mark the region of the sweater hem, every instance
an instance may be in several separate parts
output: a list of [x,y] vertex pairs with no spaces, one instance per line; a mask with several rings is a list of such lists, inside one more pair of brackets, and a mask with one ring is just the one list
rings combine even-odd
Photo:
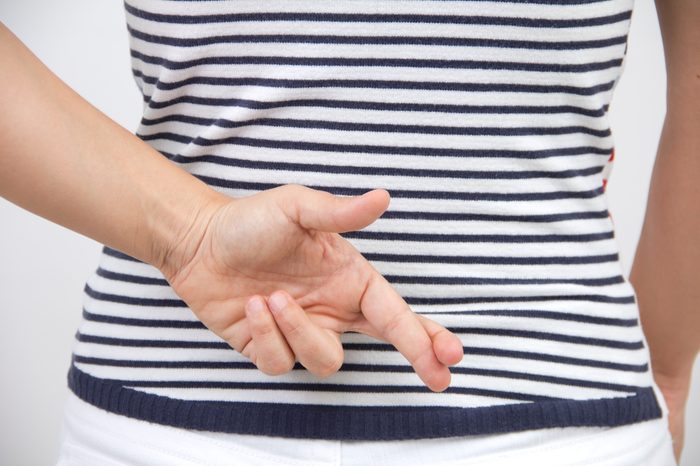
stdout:
[[87,374],[71,364],[67,377],[69,389],[84,401],[107,411],[150,422],[188,429],[231,433],[331,440],[401,440],[504,433],[545,428],[575,426],[616,426],[635,423],[662,417],[662,412],[653,387],[642,387],[633,396],[582,400],[565,399],[471,408],[436,406],[363,406],[184,400],[143,392]]

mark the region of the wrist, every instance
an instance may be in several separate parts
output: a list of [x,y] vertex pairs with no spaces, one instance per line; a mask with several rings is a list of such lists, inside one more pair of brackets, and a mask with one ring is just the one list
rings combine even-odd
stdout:
[[230,203],[233,199],[214,190],[202,183],[202,186],[180,203],[162,201],[160,208],[151,210],[159,214],[147,216],[147,230],[151,239],[149,257],[149,263],[160,270],[164,277],[170,281],[173,276],[192,259],[200,245],[207,229],[216,212],[224,205]]

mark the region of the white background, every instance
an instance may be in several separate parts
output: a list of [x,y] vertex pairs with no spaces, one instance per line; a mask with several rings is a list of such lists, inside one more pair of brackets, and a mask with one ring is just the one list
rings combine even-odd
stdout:
[[[43,219],[0,199],[0,357],[2,372],[0,391],[0,465],[49,465],[55,462],[63,401],[67,395],[66,378],[74,336],[81,314],[81,292],[86,279],[96,266],[101,244]],[[70,1],[0,0],[0,18],[45,64],[85,98],[120,124],[133,131],[140,120],[142,101],[131,75],[125,19],[122,2]],[[607,190],[625,272],[629,273],[642,224],[651,173],[664,115],[665,97],[665,77],[662,46],[653,0],[637,0],[634,9],[627,61],[611,107],[613,132],[616,143],[616,157]],[[700,463],[700,431],[700,362],[698,358],[687,413],[686,446],[681,465],[688,466]]]

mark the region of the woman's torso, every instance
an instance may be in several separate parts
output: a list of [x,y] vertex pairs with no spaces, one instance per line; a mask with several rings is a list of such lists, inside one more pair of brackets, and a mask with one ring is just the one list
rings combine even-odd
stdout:
[[130,0],[125,4],[134,75],[144,95],[144,117],[136,133],[168,158],[221,192],[238,198],[291,182],[341,195],[359,194],[375,188],[388,189],[393,200],[383,216],[364,230],[342,234],[391,282],[415,312],[425,314],[463,338],[465,357],[452,370],[452,386],[440,394],[427,389],[398,350],[362,334],[344,333],[345,363],[336,375],[320,380],[299,366],[283,376],[268,376],[204,327],[171,289],[158,270],[106,247],[85,287],[84,316],[77,337],[69,384],[82,398],[111,411],[161,423],[208,430],[314,438],[397,439],[492,433],[556,426],[626,424],[660,416],[634,290],[623,274],[605,191],[615,148],[606,112],[623,66],[633,0],[434,1],[430,0],[272,1],[170,1]]

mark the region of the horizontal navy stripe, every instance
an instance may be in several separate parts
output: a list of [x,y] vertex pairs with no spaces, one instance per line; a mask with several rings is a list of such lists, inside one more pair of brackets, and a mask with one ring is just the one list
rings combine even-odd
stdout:
[[118,250],[111,248],[107,246],[103,246],[102,251],[103,254],[120,259],[138,263],[145,263],[140,260],[130,256]]
[[525,296],[511,296],[507,297],[501,296],[464,296],[449,298],[423,297],[404,297],[404,300],[410,305],[436,305],[459,304],[481,303],[492,302],[521,302],[544,301],[579,301],[609,303],[624,304],[635,304],[635,299],[634,295],[622,296],[611,296],[595,294],[573,294],[571,295],[547,295]]
[[[594,367],[633,372],[646,372],[648,368],[648,363],[637,365],[570,357],[542,353],[499,349],[493,348],[463,346],[464,355],[470,354],[531,360],[537,360],[564,364]],[[140,347],[169,348],[218,349],[236,351],[225,342],[186,341],[178,340],[139,340],[97,336],[76,332],[76,339],[82,342],[115,346]],[[347,350],[366,351],[398,351],[392,345],[380,343],[343,343],[343,348]]]
[[97,322],[118,325],[141,327],[164,328],[176,328],[199,329],[204,330],[208,328],[202,322],[198,321],[163,319],[147,319],[131,318],[109,315],[104,315],[90,312],[83,308],[82,316],[87,321]]
[[[497,277],[478,277],[444,276],[398,275],[384,274],[385,278],[392,283],[414,284],[449,285],[461,285],[465,284],[482,285],[542,284],[575,284],[589,286],[605,286],[624,283],[626,279],[621,275],[597,278],[519,278]],[[95,272],[99,276],[106,278],[110,280],[160,286],[170,286],[168,280],[114,272],[98,267]],[[346,238],[350,237],[349,232],[342,235]]]
[[619,260],[619,253],[581,256],[470,256],[464,255],[460,256],[423,254],[419,255],[415,254],[405,254],[375,253],[365,252],[361,254],[368,260],[387,262],[420,263],[431,264],[429,263],[450,264],[497,264],[520,265],[543,265],[560,264],[564,265],[614,262]]
[[450,285],[461,285],[465,284],[478,285],[485,285],[542,284],[573,284],[589,286],[607,286],[622,283],[626,280],[621,275],[608,277],[596,278],[520,278],[498,277],[491,277],[435,276],[409,275],[397,275],[385,274],[384,277],[392,283],[413,284]]
[[[495,370],[457,366],[452,366],[449,371],[453,374],[476,375],[501,378],[527,380],[540,382],[633,393],[645,387],[586,380],[555,376],[549,376],[515,371],[501,370]],[[102,366],[163,369],[192,368],[250,370],[254,371],[258,370],[257,366],[251,362],[223,361],[174,361],[140,360],[134,361],[92,357],[76,355],[74,361],[78,363]],[[410,373],[415,370],[409,365],[363,364],[343,363],[338,372],[356,371],[361,372]],[[305,367],[298,362],[293,365],[293,371],[307,371]]]
[[[544,223],[568,221],[573,220],[604,219],[610,216],[609,210],[605,209],[600,211],[591,211],[571,212],[544,214],[524,214],[520,215],[514,214],[506,214],[500,215],[496,214],[459,212],[439,212],[417,211],[389,210],[385,211],[380,217],[384,219],[413,219],[443,221],[485,221],[508,222],[531,222]],[[344,237],[347,237],[354,232],[345,232],[339,234]]]
[[379,36],[371,35],[359,36],[337,35],[279,34],[246,34],[207,36],[186,38],[180,37],[173,37],[150,34],[128,26],[128,32],[132,37],[146,42],[181,47],[194,47],[218,44],[263,43],[340,44],[363,45],[409,45],[475,47],[511,48],[538,50],[579,50],[608,47],[627,43],[627,35],[622,35],[604,39],[576,41],[540,41],[505,39],[427,36]]
[[[554,341],[591,346],[605,347],[629,350],[643,349],[645,347],[643,341],[623,341],[586,337],[548,332],[531,331],[496,328],[472,327],[457,327],[445,326],[448,330],[456,334],[463,334],[503,336],[522,338],[528,338]],[[186,341],[160,340],[140,340],[124,339],[118,338],[111,340],[107,337],[98,337],[89,335],[81,334],[83,337],[103,339],[108,338],[104,341],[118,341],[125,346],[151,346],[178,347],[192,345],[203,344],[207,347],[214,342]]]
[[[643,341],[634,341],[630,342],[577,336],[547,332],[516,330],[496,328],[468,327],[455,327],[447,326],[448,330],[455,334],[470,334],[504,336],[527,338],[556,341],[575,344],[606,347],[631,350],[644,348]],[[143,319],[130,319],[106,316],[101,316],[83,311],[87,320],[114,324],[161,328],[206,328],[199,322],[147,320]],[[149,341],[144,345],[148,346],[159,344]]]
[[511,221],[522,222],[539,222],[544,223],[574,220],[601,219],[609,217],[611,213],[606,209],[599,211],[588,211],[542,214],[500,214],[453,212],[402,211],[396,210],[388,210],[383,213],[381,218],[388,219],[412,219],[449,221],[492,221],[507,222]]
[[241,159],[234,157],[225,157],[214,155],[182,156],[165,152],[160,152],[172,161],[182,164],[199,163],[212,163],[218,165],[235,167],[297,172],[349,174],[378,176],[454,178],[467,179],[520,179],[543,178],[562,179],[601,174],[604,165],[597,165],[585,168],[553,171],[539,170],[512,170],[508,171],[498,170],[445,170],[420,168],[412,169],[396,167],[345,165],[330,165],[318,163],[299,163]]
[[139,306],[162,307],[169,307],[184,308],[188,307],[186,303],[179,299],[153,298],[125,296],[117,294],[100,292],[95,290],[86,283],[83,290],[86,295],[97,300],[132,305]]
[[[222,389],[264,390],[333,392],[364,393],[432,393],[426,386],[396,385],[364,385],[317,383],[254,382],[197,381],[143,381],[110,379],[104,378],[106,382],[127,387],[150,387]],[[451,386],[444,393],[467,394],[525,401],[561,400],[562,398],[552,397],[541,395],[533,395],[507,391]]]
[[[193,85],[228,86],[258,86],[295,89],[300,88],[347,88],[380,89],[426,90],[441,91],[511,93],[559,93],[586,96],[592,96],[613,90],[616,81],[612,80],[604,83],[588,86],[578,86],[558,84],[491,83],[424,81],[373,79],[349,79],[337,78],[315,79],[292,79],[257,77],[192,76],[178,81],[167,82],[148,75],[137,69],[133,69],[134,76],[150,84],[154,84],[159,90],[174,90]],[[196,97],[180,96],[181,99],[196,99]],[[150,96],[144,96],[146,100],[150,100]]]
[[[534,201],[564,199],[579,199],[594,198],[604,195],[605,189],[602,185],[595,189],[580,191],[525,192],[521,193],[477,192],[430,191],[399,189],[392,188],[388,189],[392,198],[431,199],[474,200],[499,201]],[[209,185],[229,189],[241,189],[261,191],[280,186],[279,184],[272,183],[250,182],[237,180],[217,178],[194,174],[197,178]],[[326,191],[338,196],[347,195],[351,196],[360,195],[371,190],[363,188],[335,187],[322,186],[306,183],[305,186],[313,189]]]
[[[403,296],[404,301],[410,305],[432,305],[463,304],[497,302],[521,302],[544,301],[581,301],[626,304],[635,304],[635,295],[623,296],[611,296],[596,294],[580,294],[578,295],[540,295],[532,296],[528,295],[520,296],[465,296],[445,298],[429,297],[417,297]],[[96,291],[86,284],[84,288],[84,293],[94,299],[104,301],[137,306],[158,307],[170,307],[183,308],[187,307],[186,303],[179,299],[151,298],[127,296]]]
[[225,342],[190,341],[186,340],[158,340],[128,339],[99,336],[82,333],[78,331],[75,336],[76,340],[81,342],[115,346],[131,347],[166,348],[182,348],[215,349],[229,349],[236,351]]
[[107,270],[99,266],[94,272],[99,276],[112,280],[151,285],[170,286],[167,280],[158,278],[146,277],[129,274],[119,273]]
[[548,340],[576,344],[605,347],[629,350],[643,349],[645,347],[643,341],[621,341],[597,338],[585,337],[547,332],[494,328],[470,327],[461,327],[445,326],[449,331],[455,334],[507,336],[521,338],[531,338],[541,340]]
[[261,126],[314,129],[325,129],[339,131],[353,131],[419,134],[467,135],[482,136],[521,136],[544,135],[586,134],[602,138],[610,136],[611,132],[609,128],[601,130],[580,125],[570,126],[536,127],[497,127],[477,126],[473,127],[457,126],[422,125],[393,124],[385,123],[360,123],[336,121],[281,118],[252,118],[241,121],[235,121],[223,118],[212,119],[178,114],[170,114],[156,119],[142,118],[141,125],[150,126],[170,122],[180,122],[207,127],[214,126],[225,128],[241,128],[255,125]]
[[[369,261],[397,262],[430,263],[474,264],[485,264],[532,265],[545,265],[556,264],[567,265],[614,262],[619,260],[619,253],[615,253],[603,255],[575,256],[531,256],[527,257],[509,256],[454,256],[432,255],[391,254],[383,253],[366,253],[360,253]],[[105,253],[121,259],[136,261],[135,259],[111,248],[105,248]]]
[[139,18],[162,23],[193,24],[216,23],[288,21],[338,22],[353,23],[402,23],[419,24],[423,23],[442,24],[477,25],[489,25],[546,28],[564,28],[587,27],[618,23],[630,19],[632,10],[610,15],[589,18],[561,19],[459,15],[397,14],[330,13],[306,12],[263,12],[216,14],[184,15],[162,14],[148,12],[134,7],[125,2],[125,8],[127,12]]
[[[360,252],[368,261],[426,263],[479,264],[537,265],[549,265],[554,264],[569,265],[614,262],[620,260],[617,252],[611,254],[580,256],[530,256],[526,257],[510,256],[463,256],[427,255],[396,254]],[[136,259],[110,248],[104,252],[122,259],[134,261]]]
[[[646,372],[649,367],[648,363],[638,365],[588,359],[563,356],[558,355],[525,351],[507,350],[495,348],[463,346],[463,351],[465,355],[470,354],[533,360],[537,360],[555,363],[603,368],[623,371],[638,372]],[[342,346],[347,350],[382,351],[395,351],[394,347],[390,345],[381,343],[349,343]]]
[[[608,326],[631,327],[637,326],[640,322],[636,318],[628,319],[592,316],[569,312],[517,309],[507,310],[479,310],[457,311],[433,311],[423,314],[427,316],[438,315],[478,315],[501,316],[532,318],[540,318],[567,321],[582,322]],[[146,319],[130,318],[92,313],[83,308],[83,316],[85,320],[118,325],[160,328],[192,328],[205,329],[204,324],[198,321],[158,319]]]
[[[607,111],[607,105],[597,109],[590,109],[569,105],[548,106],[504,105],[474,105],[398,102],[359,101],[332,99],[290,99],[282,101],[262,101],[238,98],[215,98],[184,95],[165,101],[155,101],[150,98],[148,107],[154,109],[162,109],[175,105],[185,103],[208,106],[236,107],[258,109],[274,109],[294,107],[322,107],[326,108],[383,111],[399,111],[432,112],[466,114],[558,114],[565,113],[578,114],[593,117],[603,116]],[[157,119],[142,119],[142,124],[151,124],[167,120]]]
[[[604,361],[555,355],[549,354],[526,351],[508,350],[496,348],[473,347],[463,346],[463,351],[465,355],[481,355],[543,361],[570,365],[594,367],[623,371],[636,372],[644,373],[650,369],[648,363],[638,365],[612,362],[608,360]],[[363,346],[362,348],[354,348],[357,349],[370,349]],[[347,349],[353,349],[348,347],[343,346]]]
[[474,315],[506,316],[517,317],[540,318],[580,322],[611,326],[634,327],[640,324],[637,318],[626,319],[590,316],[571,312],[549,311],[517,309],[509,310],[480,310],[458,311],[436,311],[424,314],[428,316],[433,315],[455,315],[453,314]]
[[133,49],[130,53],[132,58],[167,69],[180,70],[206,65],[280,65],[291,66],[380,67],[405,67],[416,68],[500,70],[505,70],[535,72],[576,73],[604,70],[621,67],[622,57],[598,62],[565,64],[476,60],[438,59],[404,58],[342,57],[240,56],[218,56],[204,57],[188,60],[178,61],[146,54]]
[[[77,363],[105,366],[143,368],[196,368],[219,369],[259,370],[252,362],[244,361],[203,361],[199,360],[185,361],[167,361],[145,360],[123,360],[83,356],[75,354],[73,360]],[[294,366],[293,370],[307,370],[298,361]],[[386,370],[391,371],[391,367]]]
[[166,140],[202,146],[214,146],[224,144],[281,149],[302,150],[309,151],[370,153],[376,155],[405,155],[451,157],[482,157],[535,159],[552,157],[573,156],[592,154],[609,156],[613,149],[590,146],[568,147],[538,150],[482,149],[428,147],[414,146],[389,146],[379,145],[326,143],[292,140],[284,140],[266,139],[237,136],[213,139],[201,137],[192,137],[170,132],[160,132],[146,135],[137,134],[143,141]]

